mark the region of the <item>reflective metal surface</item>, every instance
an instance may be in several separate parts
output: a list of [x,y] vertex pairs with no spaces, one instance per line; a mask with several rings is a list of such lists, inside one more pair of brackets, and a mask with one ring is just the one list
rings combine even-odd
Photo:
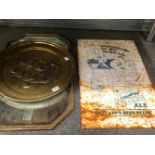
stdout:
[[[73,91],[72,87],[68,87],[65,91],[64,90],[60,96],[59,94],[59,100],[58,100],[51,98],[47,100],[44,100],[44,104],[41,104],[43,102],[39,102],[41,106],[46,105],[48,105],[48,107],[46,107],[39,109],[35,109],[35,111],[33,106],[33,109],[21,109],[12,107],[12,105],[19,104],[18,102],[14,103],[10,106],[9,105],[0,103],[0,131],[8,131],[27,130],[40,130],[51,129],[53,128],[61,122],[73,109]],[[49,105],[52,103],[55,102],[57,103],[51,106]],[[20,107],[23,106],[25,106],[25,104],[21,104]],[[12,103],[14,101],[12,101],[8,103]],[[37,105],[39,105],[38,102]],[[31,105],[34,106],[34,104]],[[48,104],[45,103],[47,102]],[[60,99],[61,97],[61,101]]]
[[9,45],[5,50],[1,52],[0,59],[0,90],[2,97],[8,100],[12,100],[13,102],[17,102],[26,103],[26,102],[35,104],[35,102],[42,101],[49,98],[62,93],[69,85],[71,82],[73,71],[73,61],[72,57],[66,48],[57,44],[53,42],[49,41],[49,39],[41,40],[30,40],[26,39],[26,41],[22,41],[14,44]]

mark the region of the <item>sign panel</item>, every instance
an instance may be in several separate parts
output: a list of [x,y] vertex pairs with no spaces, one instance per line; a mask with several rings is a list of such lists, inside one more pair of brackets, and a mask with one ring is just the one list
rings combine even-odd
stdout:
[[78,41],[78,57],[79,61],[80,93],[81,120],[81,128],[146,128],[155,127],[155,91],[152,84],[139,53],[134,41],[132,40],[102,40],[82,39]]

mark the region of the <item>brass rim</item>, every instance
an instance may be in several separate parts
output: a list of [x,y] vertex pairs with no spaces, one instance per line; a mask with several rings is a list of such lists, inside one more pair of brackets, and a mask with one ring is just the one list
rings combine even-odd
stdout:
[[57,118],[52,122],[48,124],[35,124],[29,125],[31,124],[23,125],[4,125],[0,126],[0,131],[14,131],[29,130],[36,130],[51,129],[55,127],[57,125],[72,111],[74,106],[73,97],[73,87],[71,86],[69,93],[69,102],[67,107],[63,113]]

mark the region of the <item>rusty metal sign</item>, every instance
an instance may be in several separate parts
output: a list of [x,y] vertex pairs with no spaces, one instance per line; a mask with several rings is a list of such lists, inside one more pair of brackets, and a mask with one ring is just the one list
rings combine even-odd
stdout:
[[80,87],[80,96],[81,118],[81,122],[82,128],[146,128],[155,127],[155,91],[149,77],[139,53],[134,41],[132,40],[94,40],[82,39],[78,41],[78,51],[79,65]]

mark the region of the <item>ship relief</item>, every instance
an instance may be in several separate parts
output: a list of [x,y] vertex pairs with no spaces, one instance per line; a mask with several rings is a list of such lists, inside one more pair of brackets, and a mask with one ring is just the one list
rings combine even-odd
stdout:
[[49,59],[45,58],[41,55],[32,55],[27,54],[23,55],[20,55],[16,60],[15,58],[16,64],[10,67],[12,68],[9,69],[9,73],[14,77],[19,80],[22,81],[23,85],[23,88],[27,88],[31,86],[31,85],[35,85],[40,84],[44,85],[49,83],[49,79],[52,80],[52,75],[56,75],[57,70],[57,66],[56,62],[53,61]]

